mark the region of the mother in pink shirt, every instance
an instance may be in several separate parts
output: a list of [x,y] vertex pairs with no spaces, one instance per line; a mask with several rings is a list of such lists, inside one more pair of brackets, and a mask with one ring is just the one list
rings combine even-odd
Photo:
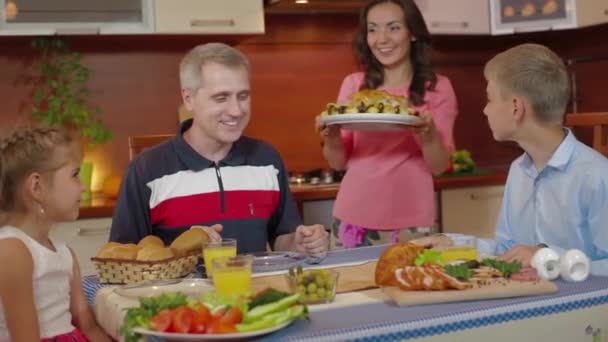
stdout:
[[424,126],[396,131],[362,131],[341,129],[337,126],[322,126],[317,117],[317,126],[324,140],[323,153],[330,166],[338,170],[347,170],[338,193],[333,213],[337,220],[333,228],[337,246],[354,247],[376,243],[400,240],[400,233],[417,227],[431,227],[435,221],[435,207],[432,175],[441,173],[445,170],[454,147],[452,129],[457,113],[457,102],[450,81],[445,77],[435,73],[431,64],[431,38],[421,13],[412,0],[372,0],[361,10],[360,27],[354,42],[355,53],[364,72],[355,73],[347,76],[342,83],[337,103],[349,103],[351,95],[363,89],[377,89],[409,98],[412,105],[420,112],[424,122]]

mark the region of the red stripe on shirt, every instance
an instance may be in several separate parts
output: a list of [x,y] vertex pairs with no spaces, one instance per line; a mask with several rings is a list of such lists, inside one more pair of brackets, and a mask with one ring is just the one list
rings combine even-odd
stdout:
[[265,219],[270,218],[278,206],[280,195],[279,191],[269,190],[241,190],[237,191],[224,191],[225,212],[221,212],[221,200],[220,193],[216,192],[171,198],[161,202],[150,211],[152,225],[160,225],[166,227],[179,227],[221,220],[232,219]]

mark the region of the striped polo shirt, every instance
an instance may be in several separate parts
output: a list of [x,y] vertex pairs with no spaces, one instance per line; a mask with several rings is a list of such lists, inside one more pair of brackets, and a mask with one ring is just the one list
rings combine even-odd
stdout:
[[228,155],[218,163],[206,159],[191,148],[183,138],[183,133],[193,124],[191,119],[181,125],[176,137],[143,152],[132,161],[125,174],[113,218],[110,240],[124,243],[131,242],[136,243],[146,235],[155,234],[168,243],[193,225],[212,225],[218,223],[223,225],[222,237],[237,238],[237,247],[240,253],[265,250],[267,241],[273,244],[278,235],[294,232],[301,221],[289,188],[286,170],[278,152],[267,143],[248,137],[242,137],[234,143]]

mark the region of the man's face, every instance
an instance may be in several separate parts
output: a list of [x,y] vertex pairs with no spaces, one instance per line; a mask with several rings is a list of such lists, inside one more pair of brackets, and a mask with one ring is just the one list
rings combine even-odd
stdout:
[[498,85],[495,81],[490,79],[487,83],[487,103],[483,111],[487,118],[491,130],[496,141],[502,141],[511,140],[513,134],[517,125],[513,114],[515,109],[513,101],[508,95],[504,98]]
[[250,92],[249,71],[245,66],[230,67],[214,62],[208,62],[203,65],[201,73],[201,86],[195,94],[188,90],[181,90],[186,108],[193,113],[193,128],[198,130],[196,134],[202,134],[204,138],[210,140],[220,146],[230,144],[239,139],[248,123],[250,118]]

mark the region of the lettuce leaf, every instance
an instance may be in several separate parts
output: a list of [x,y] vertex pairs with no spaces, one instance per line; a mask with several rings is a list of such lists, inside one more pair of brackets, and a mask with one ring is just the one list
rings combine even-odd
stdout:
[[443,259],[440,252],[437,251],[432,249],[427,249],[422,252],[416,256],[415,261],[415,265],[417,266],[421,266],[427,264],[434,264],[443,265],[444,263]]

